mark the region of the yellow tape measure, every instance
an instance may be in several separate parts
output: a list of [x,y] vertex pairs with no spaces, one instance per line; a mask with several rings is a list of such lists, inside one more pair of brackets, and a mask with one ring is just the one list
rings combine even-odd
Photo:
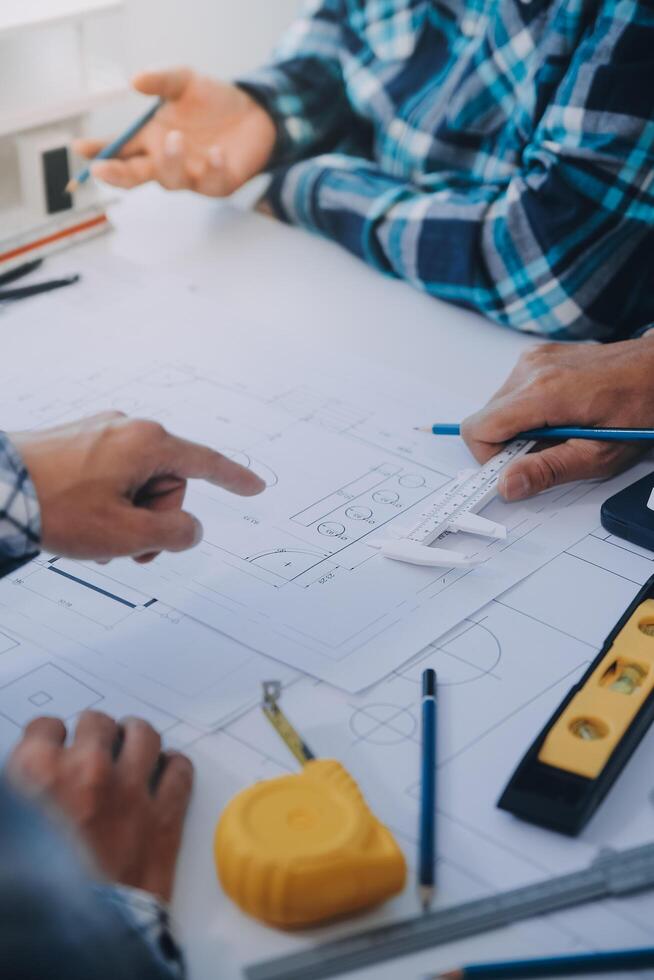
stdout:
[[303,768],[302,772],[259,783],[238,794],[226,807],[216,827],[214,846],[218,877],[226,893],[247,913],[270,924],[287,928],[311,925],[380,903],[403,889],[407,873],[403,854],[389,830],[374,817],[354,780],[336,760],[317,760],[278,706],[282,686],[277,681],[264,684],[263,711]]

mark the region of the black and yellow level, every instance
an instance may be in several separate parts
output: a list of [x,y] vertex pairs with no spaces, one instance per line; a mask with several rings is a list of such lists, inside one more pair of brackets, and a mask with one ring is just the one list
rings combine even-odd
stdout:
[[612,786],[654,720],[654,580],[653,576],[641,590],[609,635],[598,655],[577,685],[573,688],[525,755],[502,795],[497,806],[527,820],[574,836],[584,827]]

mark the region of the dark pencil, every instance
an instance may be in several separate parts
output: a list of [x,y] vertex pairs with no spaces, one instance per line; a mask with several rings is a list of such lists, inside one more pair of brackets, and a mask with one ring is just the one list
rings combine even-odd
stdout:
[[432,903],[435,885],[436,813],[436,769],[437,747],[437,707],[436,703],[437,677],[434,669],[426,669],[422,676],[422,767],[421,790],[419,865],[419,893],[423,910],[427,912]]
[[654,946],[627,950],[563,956],[517,961],[472,964],[457,970],[437,975],[433,980],[467,980],[472,977],[478,980],[511,980],[511,978],[534,978],[553,977],[615,972],[627,970],[639,970],[654,967]]
[[80,279],[79,274],[65,278],[38,283],[28,286],[0,290],[0,303],[9,301],[13,301],[32,297],[40,294],[49,292],[77,283]]

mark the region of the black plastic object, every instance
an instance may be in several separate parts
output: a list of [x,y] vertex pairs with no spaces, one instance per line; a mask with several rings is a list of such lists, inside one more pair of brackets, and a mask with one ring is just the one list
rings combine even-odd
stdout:
[[645,600],[654,598],[654,575],[642,588],[607,638],[600,652],[578,683],[574,686],[528,750],[510,780],[497,804],[499,808],[530,822],[574,837],[584,828],[620,775],[640,742],[654,721],[654,691],[646,698],[597,778],[592,779],[540,762],[538,756],[546,737],[577,692],[581,690],[609,651],[618,635],[637,609]]
[[654,551],[654,510],[648,506],[654,487],[654,472],[636,482],[608,499],[603,505],[601,511],[602,526],[611,533],[646,549]]

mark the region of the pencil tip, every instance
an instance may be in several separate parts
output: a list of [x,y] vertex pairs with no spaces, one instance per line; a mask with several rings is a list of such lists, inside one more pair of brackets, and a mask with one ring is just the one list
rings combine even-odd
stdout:
[[75,193],[79,186],[79,182],[75,179],[71,179],[67,184],[65,189],[66,193],[71,194]]
[[421,885],[419,889],[419,896],[423,914],[425,914],[429,912],[431,908],[433,897],[433,887],[429,886]]
[[414,426],[414,431],[425,432],[430,432],[431,430],[429,427],[423,426],[415,427]]

